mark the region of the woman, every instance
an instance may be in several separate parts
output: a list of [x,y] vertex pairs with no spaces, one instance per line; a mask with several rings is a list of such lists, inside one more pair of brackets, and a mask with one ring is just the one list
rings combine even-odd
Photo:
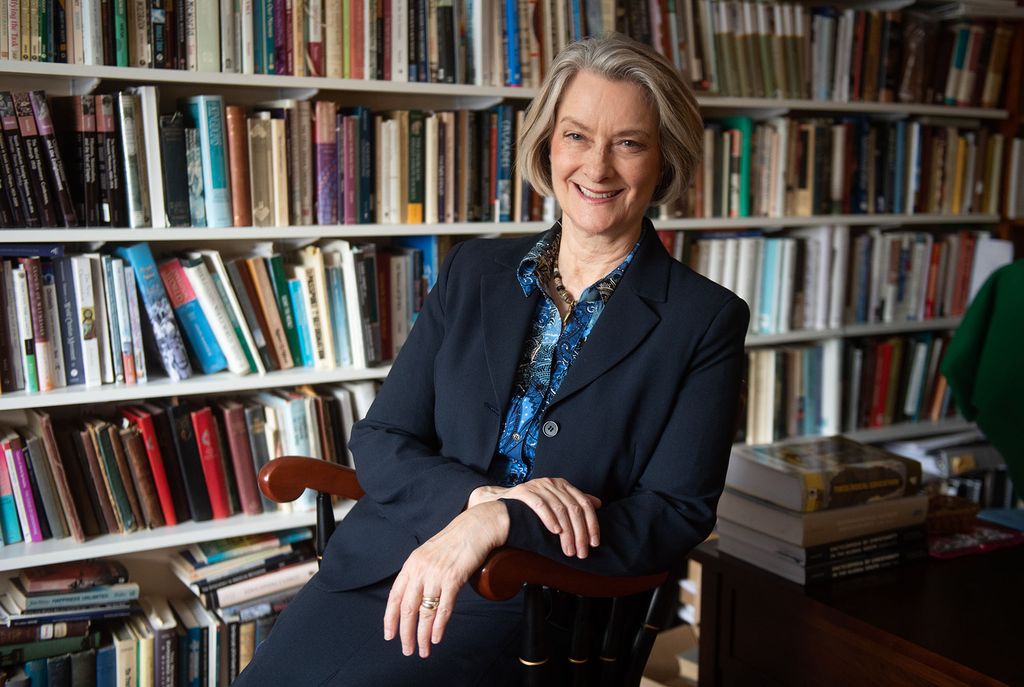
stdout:
[[491,550],[504,544],[534,551],[601,574],[634,575],[669,569],[709,533],[724,479],[738,396],[748,311],[742,300],[669,258],[644,214],[649,205],[672,201],[686,188],[701,153],[702,125],[692,93],[669,62],[648,48],[620,36],[574,43],[557,56],[526,119],[519,149],[521,171],[539,193],[555,195],[562,210],[562,220],[538,238],[466,241],[453,249],[418,320],[367,418],[355,427],[350,445],[365,494],[330,540],[321,570],[284,613],[238,684],[364,685],[491,684],[510,674],[520,627],[520,602],[487,603],[465,583]]

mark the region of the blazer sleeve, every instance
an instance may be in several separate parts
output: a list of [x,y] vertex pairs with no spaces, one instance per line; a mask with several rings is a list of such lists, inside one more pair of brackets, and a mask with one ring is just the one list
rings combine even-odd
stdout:
[[603,505],[597,512],[601,534],[599,546],[591,549],[586,559],[569,558],[562,552],[558,537],[548,532],[534,512],[519,500],[504,499],[511,519],[507,546],[532,551],[583,570],[606,575],[634,575],[655,573],[676,567],[690,550],[705,539],[714,526],[718,499],[723,488],[737,412],[744,357],[743,345],[749,319],[748,306],[739,298],[730,298],[718,312],[701,341],[688,372],[676,397],[669,421],[635,487],[627,497]]
[[451,458],[441,455],[434,423],[434,360],[442,342],[445,330],[444,308],[449,277],[462,244],[456,244],[440,272],[437,284],[428,296],[413,328],[367,416],[353,427],[350,443],[360,483],[368,497],[385,508],[387,518],[401,522],[421,543],[442,529],[463,510],[471,490],[488,482],[483,475]]

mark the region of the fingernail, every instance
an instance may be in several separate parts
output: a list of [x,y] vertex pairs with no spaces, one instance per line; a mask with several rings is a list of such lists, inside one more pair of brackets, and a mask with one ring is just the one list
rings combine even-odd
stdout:
[[385,641],[390,641],[393,637],[393,636],[390,632],[386,631],[384,633],[384,637]]
[[598,538],[594,537],[595,538],[591,538],[591,544],[590,542],[591,547],[596,547],[600,544]]
[[413,652],[412,648],[408,647],[403,647],[403,654],[406,656],[411,656]]

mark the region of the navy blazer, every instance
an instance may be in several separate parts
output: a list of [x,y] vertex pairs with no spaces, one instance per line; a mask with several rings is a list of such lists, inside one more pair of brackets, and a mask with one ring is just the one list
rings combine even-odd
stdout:
[[[599,497],[600,544],[583,560],[564,556],[557,536],[550,534],[533,511],[518,500],[505,500],[511,518],[508,545],[534,551],[584,570],[614,575],[651,573],[672,568],[712,530],[735,426],[749,314],[746,304],[732,293],[670,258],[649,222],[645,222],[640,248],[544,415],[532,477],[563,477],[581,490]],[[452,249],[418,319],[367,417],[353,428],[350,446],[366,496],[353,507],[328,544],[318,581],[329,589],[353,589],[396,574],[413,549],[437,533],[463,510],[472,490],[485,484],[512,391],[521,348],[530,328],[539,293],[526,297],[515,275],[520,262],[539,236],[464,241]]]

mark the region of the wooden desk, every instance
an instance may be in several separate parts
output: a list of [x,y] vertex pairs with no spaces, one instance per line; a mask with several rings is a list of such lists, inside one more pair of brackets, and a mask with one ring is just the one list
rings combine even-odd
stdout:
[[929,559],[900,568],[806,589],[718,551],[714,542],[700,546],[691,555],[702,564],[701,594],[700,687],[794,685],[813,687],[917,686],[924,685],[978,687],[1000,685],[1024,686],[1024,546],[949,560]]

